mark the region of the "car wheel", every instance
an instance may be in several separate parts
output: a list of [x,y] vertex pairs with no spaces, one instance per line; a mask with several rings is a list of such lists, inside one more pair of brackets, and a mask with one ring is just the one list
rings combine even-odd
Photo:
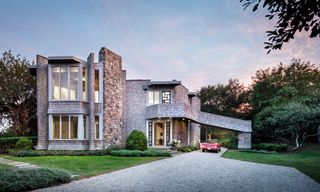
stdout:
[[202,148],[202,152],[205,152],[204,148],[203,150]]

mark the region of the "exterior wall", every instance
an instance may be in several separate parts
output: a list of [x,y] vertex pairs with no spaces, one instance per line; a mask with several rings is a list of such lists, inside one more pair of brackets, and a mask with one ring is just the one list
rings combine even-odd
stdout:
[[87,102],[77,101],[51,101],[49,102],[48,113],[51,114],[89,114],[89,105]]
[[88,56],[87,61],[89,70],[88,71],[88,94],[89,112],[88,135],[89,145],[89,149],[91,150],[95,150],[96,148],[94,144],[95,138],[95,115],[94,110],[95,106],[94,105],[95,97],[94,93],[95,89],[95,73],[94,54],[92,53]]
[[173,102],[171,103],[178,104],[184,104],[190,106],[190,104],[188,96],[188,88],[187,90],[184,86],[180,85],[178,85],[173,88]]
[[238,148],[241,149],[250,149],[251,147],[251,133],[241,133],[241,131],[238,135]]
[[125,106],[126,116],[126,125],[127,133],[129,134],[132,130],[136,129],[142,131],[146,134],[146,121],[145,117],[146,115],[146,111],[147,95],[146,90],[143,89],[143,85],[144,85],[149,81],[147,80],[127,80],[126,85],[126,102]]
[[123,106],[123,101],[122,64],[121,57],[109,50],[105,48],[101,48],[99,55],[99,60],[103,65],[104,69],[103,70],[103,123],[104,127],[103,132],[105,148],[122,147],[123,145],[123,126],[122,122]]
[[191,123],[190,126],[190,145],[197,145],[199,143],[200,139],[200,124],[195,123]]
[[188,121],[184,120],[173,119],[173,124],[172,129],[173,127],[172,135],[172,139],[175,139],[180,140],[181,144],[181,146],[185,146],[188,145]]
[[37,64],[37,112],[38,136],[37,149],[47,149],[48,147],[48,117],[47,113],[48,109],[48,76],[47,78],[48,70],[48,59],[45,57],[39,55],[38,54],[36,58]]
[[126,77],[126,71],[124,70],[122,70],[122,88],[123,90],[122,95],[123,111],[122,116],[122,120],[121,118],[123,128],[122,135],[122,145],[125,146],[126,139],[128,135],[127,124],[127,120],[126,122],[127,116],[127,112],[126,108],[127,98]]

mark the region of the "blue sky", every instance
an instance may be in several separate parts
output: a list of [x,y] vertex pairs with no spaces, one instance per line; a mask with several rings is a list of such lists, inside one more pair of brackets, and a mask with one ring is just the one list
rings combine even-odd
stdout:
[[211,0],[194,1],[190,0],[144,0],[120,0],[114,1],[92,0],[7,0],[1,0],[0,23],[0,49],[1,53],[10,49],[15,54],[20,54],[30,60],[34,60],[37,53],[45,56],[72,55],[86,59],[90,52],[95,53],[96,60],[100,48],[104,46],[121,55],[123,59],[123,68],[127,70],[127,77],[131,79],[180,80],[192,91],[199,90],[201,86],[219,83],[226,83],[229,78],[237,78],[247,85],[250,81],[256,70],[278,65],[280,62],[289,63],[292,58],[298,58],[320,65],[320,39],[309,39],[305,33],[298,34],[295,39],[284,45],[282,50],[273,51],[267,56],[263,42],[267,39],[264,31],[273,29],[273,23],[266,19],[263,10],[253,13],[249,11],[244,12],[238,0],[215,1]]

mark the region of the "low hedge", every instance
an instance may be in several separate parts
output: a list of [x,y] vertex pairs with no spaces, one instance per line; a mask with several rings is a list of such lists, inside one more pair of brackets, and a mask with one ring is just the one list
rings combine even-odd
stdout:
[[42,168],[30,169],[5,168],[0,168],[0,173],[1,177],[0,182],[0,192],[15,191],[25,191],[52,186],[55,185],[70,182],[72,177],[67,173],[63,171],[55,169]]
[[237,136],[232,136],[228,137],[228,139],[223,140],[221,143],[222,146],[227,148],[230,149],[237,149],[238,145],[238,140]]
[[184,146],[186,147],[181,147],[177,149],[177,151],[184,152],[191,152],[199,149],[198,148],[197,146]]
[[16,144],[20,139],[25,138],[31,140],[32,144],[35,146],[37,142],[37,137],[3,137],[1,138],[0,139],[0,153],[6,153],[10,150],[15,149],[16,145]]
[[129,157],[170,157],[171,155],[170,153],[166,151],[154,150],[141,151],[137,150],[116,150],[111,152],[111,156]]
[[252,145],[252,149],[260,150],[273,151],[279,152],[283,152],[287,151],[288,146],[287,144],[283,144],[269,143],[259,143],[261,144],[256,144]]
[[17,157],[24,157],[43,156],[102,156],[109,155],[111,154],[111,150],[91,150],[93,151],[85,150],[74,151],[70,150],[66,151],[62,150],[57,151],[51,150],[27,150],[11,150],[10,152],[9,150],[9,155]]
[[104,156],[109,155],[113,156],[132,157],[149,157],[162,156],[166,156],[167,157],[172,155],[169,152],[157,150],[149,150],[145,151],[131,150],[98,150],[90,151],[86,150],[80,151],[55,151],[47,150],[39,151],[33,150],[31,151],[13,150],[9,152],[9,155],[17,157],[23,157],[44,156]]

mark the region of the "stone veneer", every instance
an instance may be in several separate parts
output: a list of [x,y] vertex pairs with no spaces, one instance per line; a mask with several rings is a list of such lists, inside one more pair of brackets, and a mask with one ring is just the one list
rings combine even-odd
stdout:
[[99,60],[103,65],[103,118],[104,134],[103,132],[104,140],[104,148],[123,147],[123,126],[122,122],[123,108],[123,85],[122,64],[121,57],[108,49],[103,47],[99,53]]
[[47,75],[48,71],[48,60],[47,58],[40,55],[36,55],[37,71],[37,112],[38,136],[37,149],[47,149],[48,147],[48,118],[47,114],[48,108],[48,79]]

